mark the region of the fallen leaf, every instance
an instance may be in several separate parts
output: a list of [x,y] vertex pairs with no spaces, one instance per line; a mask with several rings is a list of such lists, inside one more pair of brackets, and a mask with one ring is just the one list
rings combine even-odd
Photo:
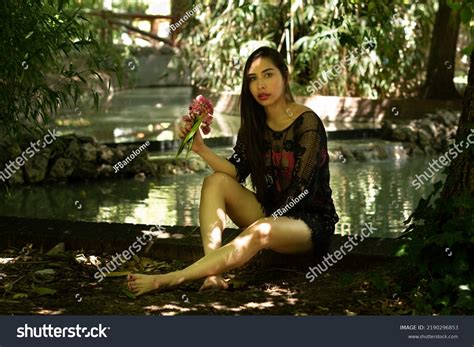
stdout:
[[44,276],[49,275],[55,275],[55,273],[56,273],[54,269],[42,269],[44,270],[39,270],[35,271],[35,274]]
[[14,299],[28,298],[29,295],[25,293],[18,293],[14,295],[13,298]]
[[56,255],[62,253],[64,253],[65,249],[65,245],[64,242],[61,242],[56,245],[47,252],[46,251],[46,255]]
[[4,299],[0,298],[0,302],[9,303],[16,304],[20,304],[21,302],[19,301],[7,299]]
[[127,289],[125,288],[123,288],[122,291],[126,296],[132,299],[136,299],[136,296],[131,292]]
[[228,283],[234,287],[232,288],[234,288],[238,289],[237,288],[243,287],[248,283],[244,281],[232,280]]

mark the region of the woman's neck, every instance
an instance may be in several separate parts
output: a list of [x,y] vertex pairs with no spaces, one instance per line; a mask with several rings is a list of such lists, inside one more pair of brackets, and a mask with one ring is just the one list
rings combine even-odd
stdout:
[[265,107],[264,107],[267,119],[267,124],[271,124],[275,125],[286,124],[291,116],[291,106],[294,102],[287,102],[283,96],[274,103]]

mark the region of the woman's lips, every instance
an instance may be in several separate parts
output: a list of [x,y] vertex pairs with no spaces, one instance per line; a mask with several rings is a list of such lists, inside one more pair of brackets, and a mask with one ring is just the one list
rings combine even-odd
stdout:
[[268,94],[259,94],[258,97],[260,100],[264,100],[268,99],[270,95]]

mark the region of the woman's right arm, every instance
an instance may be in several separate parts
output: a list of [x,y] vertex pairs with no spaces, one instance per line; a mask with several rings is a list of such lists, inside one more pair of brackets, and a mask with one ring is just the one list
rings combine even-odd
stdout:
[[[226,159],[221,157],[216,154],[208,147],[204,143],[200,129],[196,133],[195,138],[193,142],[192,151],[199,155],[215,172],[222,172],[227,174],[237,179],[237,170],[233,163]],[[178,131],[178,135],[182,140],[190,130],[190,125],[180,124]]]

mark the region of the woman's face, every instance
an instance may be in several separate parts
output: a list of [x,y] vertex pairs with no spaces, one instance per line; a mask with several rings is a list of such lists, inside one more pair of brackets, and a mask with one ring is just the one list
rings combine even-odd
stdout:
[[282,75],[277,67],[272,63],[270,59],[260,57],[251,63],[248,73],[249,87],[251,93],[257,102],[263,106],[269,106],[275,102],[283,95],[284,91],[285,82]]

